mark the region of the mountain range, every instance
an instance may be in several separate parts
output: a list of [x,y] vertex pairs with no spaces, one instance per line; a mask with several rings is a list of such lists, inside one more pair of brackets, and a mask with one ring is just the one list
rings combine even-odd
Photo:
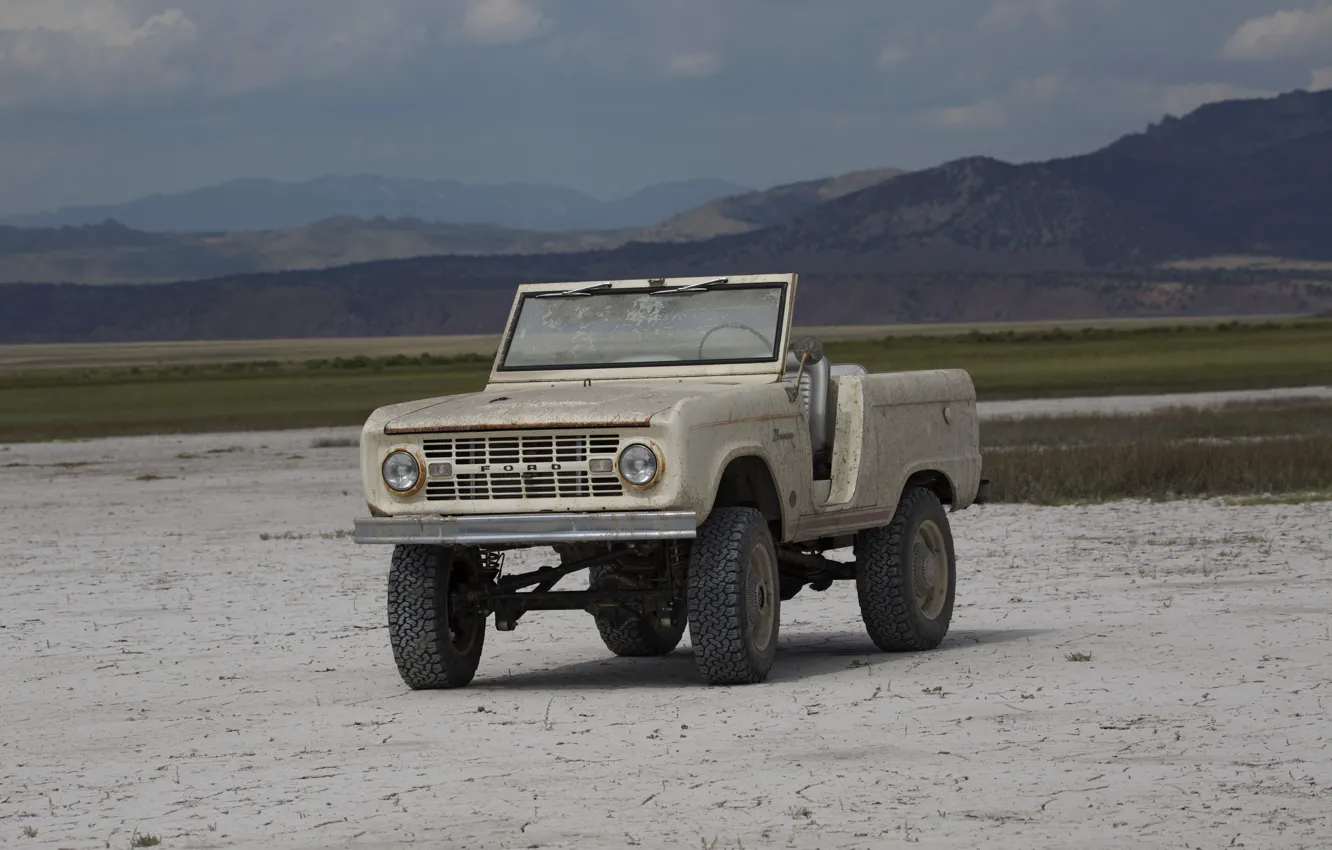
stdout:
[[618,247],[539,254],[427,256],[308,271],[254,274],[153,286],[0,286],[0,340],[163,339],[414,334],[498,330],[515,283],[794,270],[802,275],[801,319],[814,324],[1301,312],[1332,310],[1332,92],[1297,91],[1272,98],[1218,102],[1158,123],[1086,155],[1021,165],[977,156],[906,174],[862,175],[824,181],[823,189],[780,187],[756,198],[724,198],[642,230]]
[[[216,233],[153,232],[129,228],[117,220],[54,228],[0,227],[0,282],[115,283],[154,283],[252,273],[325,268],[356,263],[437,255],[481,255],[536,254],[607,250],[632,241],[661,242],[690,241],[757,230],[811,210],[825,202],[902,173],[894,169],[880,169],[723,196],[646,227],[624,225],[616,229],[551,231],[522,229],[486,224],[437,223],[415,218],[359,218],[346,214],[287,229]],[[669,198],[666,189],[658,186],[661,209],[672,209],[690,199],[688,193]],[[729,184],[709,183],[716,192]],[[706,194],[701,183],[694,195]],[[621,222],[637,220],[627,215]]]
[[136,230],[184,233],[227,233],[295,228],[333,217],[382,218],[410,218],[433,223],[480,224],[531,230],[615,229],[646,226],[720,197],[749,191],[746,187],[721,179],[697,179],[653,185],[613,201],[601,201],[583,192],[565,187],[518,183],[496,185],[359,175],[355,176],[328,176],[296,184],[253,178],[172,194],[158,194],[121,204],[65,207],[53,212],[0,218],[0,225],[29,228],[56,228],[95,225],[111,220]]

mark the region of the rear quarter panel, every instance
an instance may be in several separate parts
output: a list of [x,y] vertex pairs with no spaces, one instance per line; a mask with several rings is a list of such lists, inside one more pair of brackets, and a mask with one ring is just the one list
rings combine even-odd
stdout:
[[[960,370],[931,370],[838,378],[838,394],[860,393],[860,403],[854,407],[862,418],[863,435],[852,497],[844,504],[808,510],[798,521],[794,539],[809,540],[853,533],[861,529],[889,524],[906,483],[914,473],[932,471],[945,475],[953,493],[953,510],[963,509],[974,502],[980,479],[979,431],[974,386],[967,372]],[[845,446],[833,452],[849,451]]]
[[948,478],[953,494],[953,510],[971,506],[978,492],[981,473],[981,457],[979,447],[979,421],[973,382],[965,370],[934,370],[913,372],[873,374],[865,377],[865,404],[868,421],[867,438],[874,442],[878,505],[894,508],[908,479],[917,472],[938,471]]

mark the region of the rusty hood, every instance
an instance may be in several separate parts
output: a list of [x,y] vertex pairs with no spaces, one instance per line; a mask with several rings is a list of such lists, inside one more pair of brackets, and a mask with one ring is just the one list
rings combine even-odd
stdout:
[[602,382],[587,386],[567,383],[552,387],[530,388],[497,387],[478,393],[445,398],[389,419],[384,426],[384,434],[414,434],[439,432],[584,427],[616,427],[647,426],[654,415],[670,409],[686,399],[702,395],[736,390],[736,383],[727,381],[691,381],[683,383],[627,384],[623,382]]

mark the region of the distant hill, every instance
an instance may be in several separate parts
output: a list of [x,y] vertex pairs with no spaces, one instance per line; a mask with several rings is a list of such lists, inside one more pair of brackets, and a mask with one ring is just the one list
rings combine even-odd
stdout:
[[1151,267],[1166,261],[1219,255],[1264,255],[1323,260],[1332,259],[1332,92],[1294,92],[1276,98],[1218,103],[1161,123],[1090,154],[1042,163],[1016,165],[976,157],[897,177],[831,201],[792,221],[717,243],[682,246],[680,258],[707,265],[725,258],[729,264],[793,267],[840,273],[1048,271]]
[[449,254],[468,255],[538,254],[605,249],[623,244],[635,231],[575,231],[553,232],[510,229],[487,225],[436,224],[413,219],[359,219],[345,216],[327,219],[307,226],[280,230],[211,234],[152,233],[130,229],[114,220],[87,226],[38,229],[0,227],[0,283],[39,282],[94,284],[117,283],[159,283],[253,273],[310,270],[366,262]]
[[[259,272],[319,269],[355,263],[443,255],[493,255],[559,253],[611,249],[632,241],[687,241],[743,232],[783,223],[829,200],[900,174],[897,169],[879,169],[727,196],[645,228],[554,231],[526,230],[481,224],[446,224],[410,218],[364,220],[350,216],[338,216],[303,226],[276,230],[221,233],[167,233],[138,231],[113,220],[88,225],[38,229],[0,227],[0,282],[155,283]],[[610,207],[630,209],[619,217],[630,220],[642,210],[672,208],[703,193],[710,181],[653,186]]]
[[521,229],[557,231],[644,227],[720,197],[748,191],[746,187],[719,179],[698,179],[655,185],[615,201],[603,202],[577,190],[556,186],[517,183],[498,185],[466,184],[451,180],[423,180],[360,175],[324,177],[300,183],[285,183],[264,179],[241,179],[206,188],[172,194],[157,194],[122,204],[68,207],[53,212],[0,219],[0,225],[52,228],[98,224],[110,219],[143,231],[208,233],[273,230],[299,227],[332,217],[409,218],[435,223],[484,224]]
[[774,188],[721,198],[642,230],[634,238],[644,241],[672,242],[677,241],[692,241],[749,232],[787,222],[816,208],[829,201],[880,183],[905,173],[899,169],[886,168],[859,171],[833,177],[782,185]]
[[[1332,260],[1332,91],[1212,104],[1181,118],[1170,118],[1085,156],[1015,165],[980,156],[879,180],[783,218],[778,194],[756,204],[730,199],[713,207],[735,232],[699,241],[670,241],[659,228],[613,249],[496,256],[439,256],[150,287],[0,286],[0,340],[215,338],[421,333],[495,329],[517,282],[796,270],[807,284],[799,308],[806,322],[966,321],[1109,316],[1318,312],[1332,308],[1332,274],[1322,264]],[[273,324],[274,305],[284,305],[282,324]]]
[[621,199],[605,203],[600,219],[574,225],[575,229],[611,229],[616,230],[647,227],[686,211],[693,209],[717,199],[750,192],[749,188],[728,181],[708,178],[659,184],[647,187]]

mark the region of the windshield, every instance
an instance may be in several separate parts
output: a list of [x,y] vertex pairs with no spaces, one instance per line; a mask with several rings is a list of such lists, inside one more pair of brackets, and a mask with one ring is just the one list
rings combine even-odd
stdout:
[[672,294],[639,287],[592,291],[585,294],[548,297],[527,294],[521,300],[501,366],[501,371],[609,367],[628,365],[726,364],[774,361],[778,357],[785,298],[785,283],[725,285]]

